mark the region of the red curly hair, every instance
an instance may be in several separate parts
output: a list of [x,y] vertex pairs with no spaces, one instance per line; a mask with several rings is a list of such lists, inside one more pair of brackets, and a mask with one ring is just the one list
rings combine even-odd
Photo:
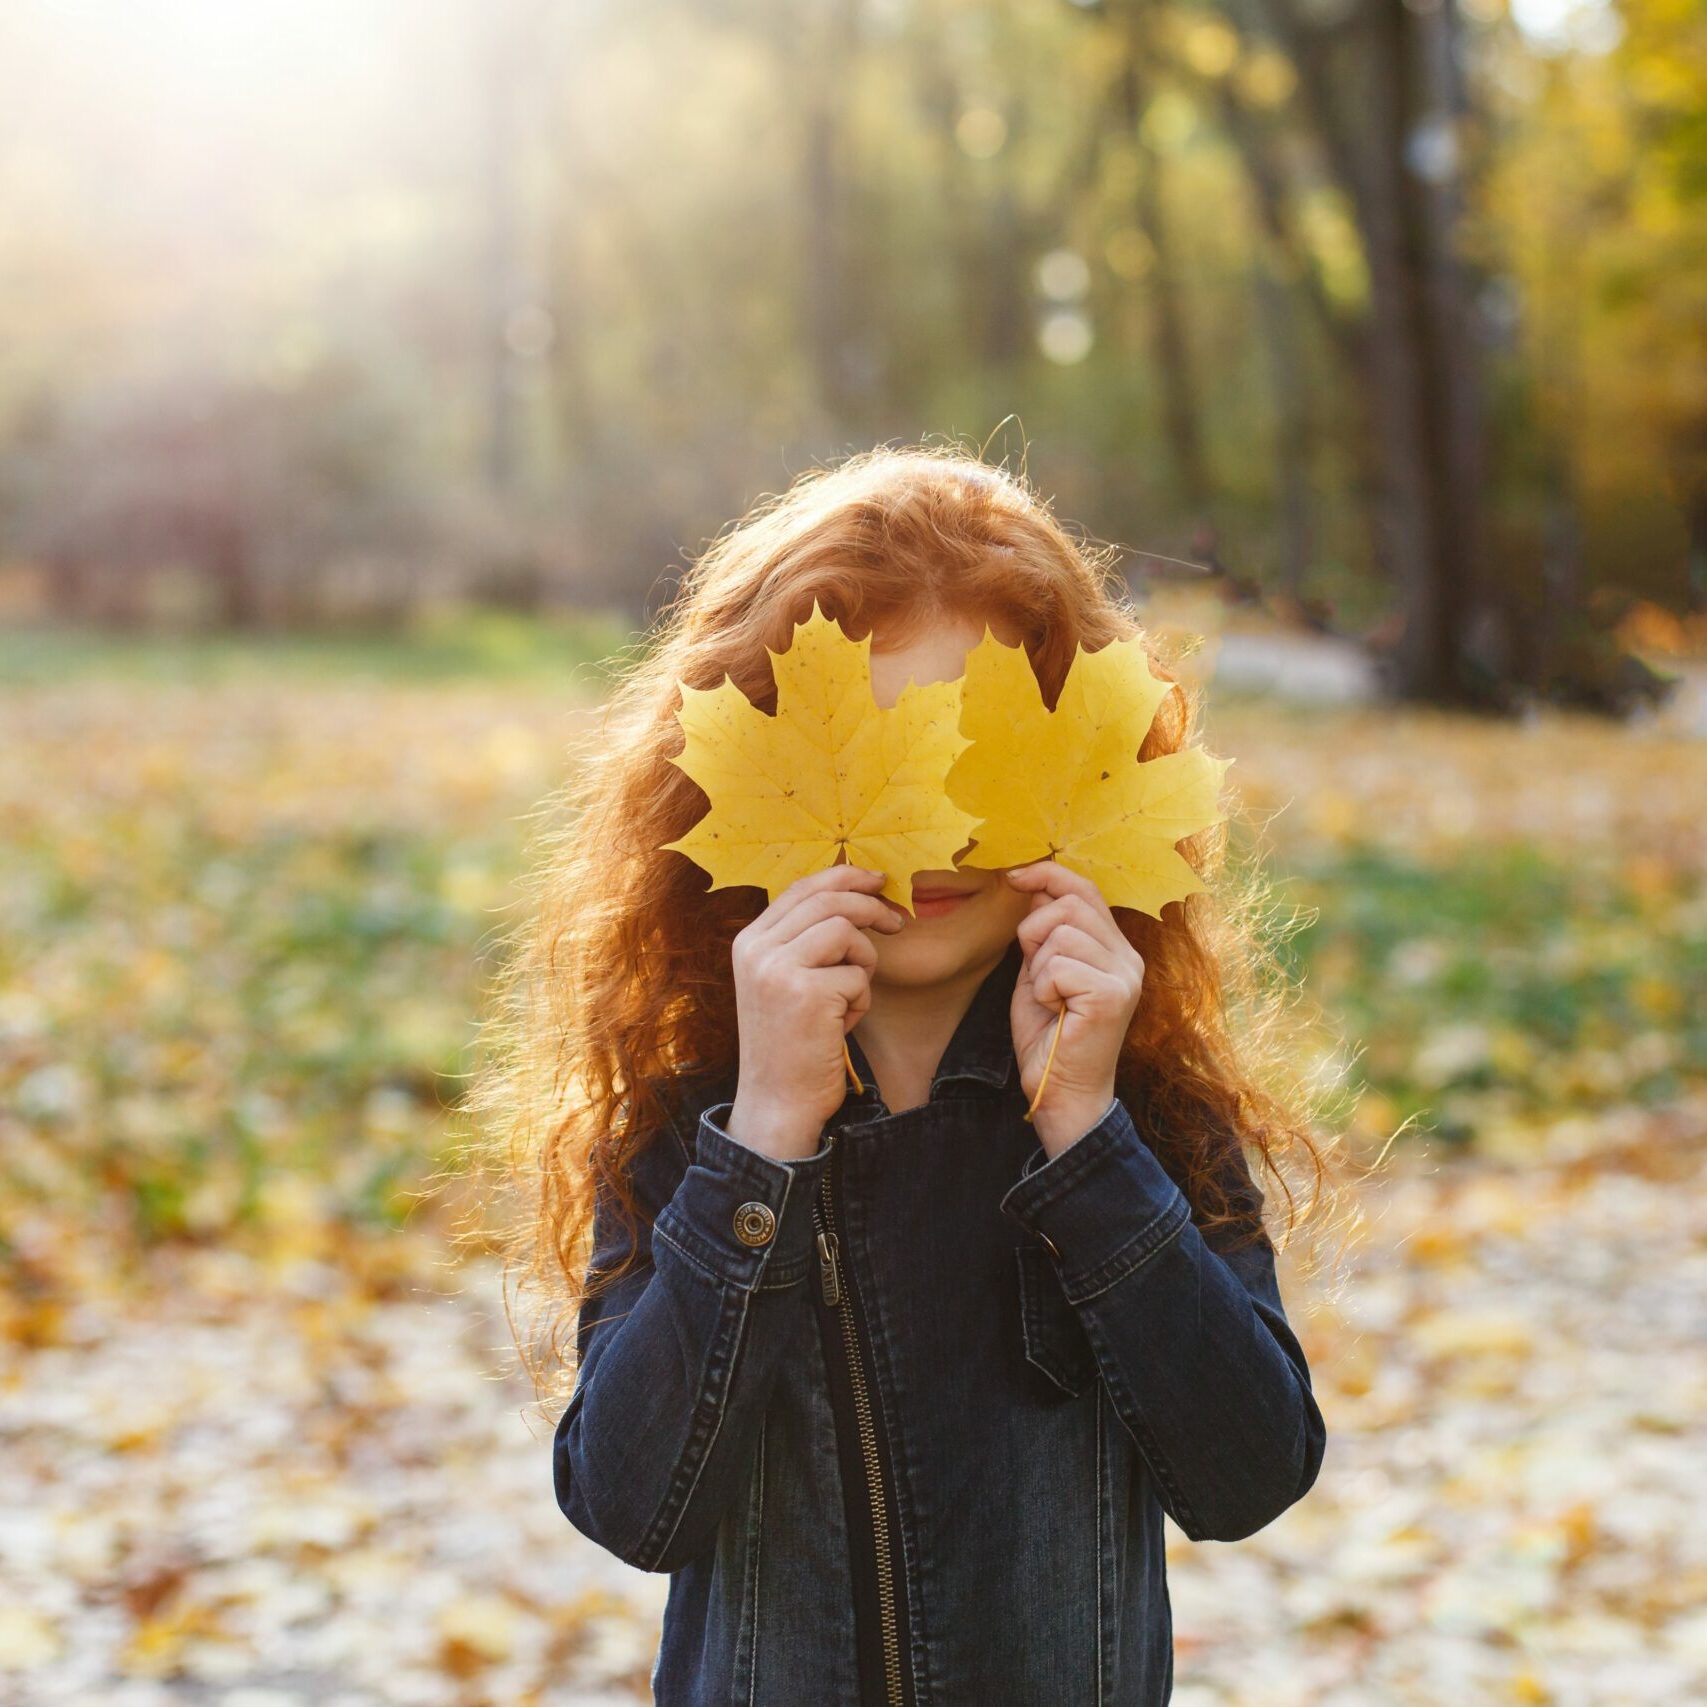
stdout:
[[[816,601],[856,640],[882,624],[889,644],[948,611],[994,618],[1022,636],[1047,704],[1054,704],[1074,654],[1143,633],[1110,549],[1069,534],[1025,480],[955,447],[877,448],[804,474],[718,536],[690,567],[650,646],[623,671],[571,776],[557,794],[523,922],[499,974],[488,1037],[495,1047],[465,1097],[519,1199],[508,1221],[508,1302],[519,1349],[540,1393],[572,1374],[578,1308],[629,1265],[588,1274],[594,1201],[607,1190],[632,1228],[639,1212],[627,1178],[631,1159],[665,1126],[668,1086],[687,1069],[733,1072],[738,1056],[731,951],[733,936],[767,904],[762,889],[708,889],[705,872],[663,844],[684,834],[708,807],[704,794],[669,758],[682,750],[678,682],[709,690],[728,676],[759,707],[775,710],[769,650],[782,653]],[[1123,908],[1115,916],[1146,964],[1145,988],[1117,1066],[1117,1088],[1204,1231],[1230,1241],[1270,1237],[1244,1149],[1249,1147],[1281,1182],[1280,1155],[1298,1150],[1323,1172],[1306,1113],[1309,1095],[1275,1023],[1286,1005],[1268,990],[1261,882],[1232,880],[1225,823],[1181,845],[1211,889],[1167,905],[1160,920]],[[1164,700],[1140,752],[1142,760],[1179,750],[1194,738],[1199,696],[1185,681]],[[1180,681],[1148,635],[1144,640],[1158,674]],[[538,1304],[525,1331],[513,1305],[526,1294]],[[1236,995],[1244,1024],[1229,1023]]]

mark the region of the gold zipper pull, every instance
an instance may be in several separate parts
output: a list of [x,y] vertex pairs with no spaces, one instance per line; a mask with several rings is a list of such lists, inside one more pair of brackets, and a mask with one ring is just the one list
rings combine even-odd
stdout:
[[821,1289],[825,1304],[833,1307],[839,1303],[841,1295],[837,1258],[837,1246],[834,1234],[820,1231],[816,1237],[819,1251]]

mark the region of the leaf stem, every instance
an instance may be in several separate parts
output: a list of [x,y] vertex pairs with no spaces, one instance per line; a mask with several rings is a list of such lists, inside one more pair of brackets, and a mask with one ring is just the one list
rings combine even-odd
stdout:
[[1064,1001],[1058,1013],[1056,1026],[1039,1085],[1023,1118],[1030,1123],[1041,1099],[1055,1055],[1062,1031],[1067,1010],[1067,1005]]

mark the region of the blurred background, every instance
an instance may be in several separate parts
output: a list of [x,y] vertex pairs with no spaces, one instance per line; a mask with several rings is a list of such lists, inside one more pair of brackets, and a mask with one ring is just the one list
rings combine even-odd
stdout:
[[10,1],[0,29],[0,1272],[0,1698],[26,1703],[605,1703],[644,1700],[666,1582],[611,1563],[556,1513],[542,1421],[512,1369],[491,1259],[456,1246],[459,1096],[540,804],[687,561],[731,518],[808,467],[876,442],[950,438],[1027,473],[1066,519],[1117,545],[1134,597],[1210,696],[1209,726],[1280,880],[1275,928],[1336,1129],[1374,1172],[1340,1280],[1284,1279],[1332,1431],[1322,1482],[1303,1505],[1235,1549],[1169,1541],[1180,1706],[1678,1702],[1707,1691],[1700,1298],[1707,1275],[1707,764],[1707,13],[1693,0],[667,0]]

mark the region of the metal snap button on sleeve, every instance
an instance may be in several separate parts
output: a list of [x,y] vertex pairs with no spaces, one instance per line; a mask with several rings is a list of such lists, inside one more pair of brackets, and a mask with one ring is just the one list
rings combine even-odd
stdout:
[[770,1206],[761,1201],[750,1201],[742,1205],[734,1212],[734,1227],[737,1237],[746,1245],[755,1247],[767,1244],[775,1234],[776,1218]]

